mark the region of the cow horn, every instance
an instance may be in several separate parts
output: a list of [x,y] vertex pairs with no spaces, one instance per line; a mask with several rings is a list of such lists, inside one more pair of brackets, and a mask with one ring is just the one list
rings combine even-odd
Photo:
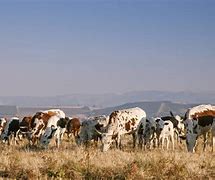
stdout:
[[171,112],[173,111],[170,111],[170,115],[173,117],[174,117],[173,113]]
[[95,128],[95,130],[98,134],[102,135],[103,133],[99,131]]

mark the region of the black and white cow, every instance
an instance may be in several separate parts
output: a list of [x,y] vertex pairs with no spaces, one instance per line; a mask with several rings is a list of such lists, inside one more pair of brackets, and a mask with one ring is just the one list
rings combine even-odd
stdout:
[[215,106],[209,105],[203,105],[205,104],[197,106],[196,106],[192,108],[188,109],[185,115],[184,121],[186,132],[186,136],[181,138],[187,139],[186,140],[186,143],[188,151],[191,152],[195,152],[195,147],[199,136],[203,136],[204,140],[204,145],[203,150],[205,151],[208,138],[208,133],[211,132],[212,147],[212,151],[214,151],[215,141]]
[[18,117],[14,117],[12,118],[8,121],[7,122],[4,129],[3,130],[2,135],[1,133],[1,138],[4,142],[7,141],[8,143],[9,146],[10,144],[10,139],[12,138],[14,139],[14,143],[17,144],[18,142],[18,138],[17,134],[20,128],[19,124],[20,122],[20,121]]
[[44,133],[41,137],[40,142],[44,147],[48,147],[49,144],[51,140],[55,137],[55,141],[58,148],[59,148],[63,135],[64,134],[66,130],[66,126],[68,121],[68,119],[64,117],[65,118],[63,118],[58,115],[53,115],[55,116],[50,117],[50,119],[49,119]]

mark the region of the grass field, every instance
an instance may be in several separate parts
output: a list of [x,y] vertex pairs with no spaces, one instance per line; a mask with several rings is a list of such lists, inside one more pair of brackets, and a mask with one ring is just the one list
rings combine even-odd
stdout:
[[131,148],[131,144],[124,146],[123,150],[118,150],[114,148],[105,153],[100,152],[99,148],[90,146],[89,148],[83,147],[77,147],[73,141],[69,141],[66,137],[62,145],[58,150],[52,142],[50,148],[45,150],[38,147],[34,148],[30,148],[24,143],[17,145],[8,146],[4,144],[0,145],[1,154],[0,155],[0,178],[5,179],[56,179],[126,179],[188,179],[215,179],[215,154],[212,154],[208,151],[204,153],[199,149],[196,154],[187,153],[184,145],[178,146],[174,152],[170,150],[169,151],[158,149],[145,151]]

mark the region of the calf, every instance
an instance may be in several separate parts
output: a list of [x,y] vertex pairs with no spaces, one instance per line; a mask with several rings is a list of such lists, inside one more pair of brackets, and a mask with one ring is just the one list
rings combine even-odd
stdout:
[[183,118],[182,118],[179,116],[178,115],[174,116],[172,112],[170,110],[170,115],[172,116],[165,116],[160,118],[164,121],[171,121],[173,125],[175,134],[176,135],[177,143],[180,139],[179,136],[183,136],[185,132],[184,124],[183,122]]
[[14,117],[12,118],[8,121],[7,122],[3,131],[1,135],[1,138],[3,141],[7,141],[8,143],[9,146],[10,144],[10,138],[11,136],[14,140],[15,145],[17,142],[18,144],[17,135],[19,128],[19,119],[18,117]]
[[77,137],[80,130],[81,124],[79,119],[77,118],[71,118],[71,119],[67,117],[67,122],[68,120],[66,127],[66,131],[69,138],[72,133],[73,133],[74,138],[75,138]]
[[170,121],[164,121],[160,118],[156,118],[157,125],[156,129],[155,133],[156,131],[157,143],[158,141],[158,145],[159,147],[161,143],[161,148],[164,149],[164,144],[166,139],[166,147],[167,151],[169,147],[169,143],[170,139],[172,143],[172,148],[174,151],[174,126],[172,122]]

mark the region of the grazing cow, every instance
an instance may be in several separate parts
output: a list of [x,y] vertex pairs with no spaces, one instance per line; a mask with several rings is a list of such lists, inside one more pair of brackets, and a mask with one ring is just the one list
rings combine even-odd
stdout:
[[0,118],[0,135],[1,135],[6,125],[7,121],[5,118]]
[[63,135],[66,130],[66,127],[68,119],[66,118],[62,118],[57,115],[53,116],[48,120],[47,126],[44,133],[41,137],[40,142],[44,147],[47,147],[53,137],[55,137],[55,141],[58,148],[59,148],[61,141]]
[[155,139],[155,137],[156,123],[155,118],[148,118],[150,119],[146,119],[145,126],[145,127],[144,129],[144,124],[141,124],[144,122],[141,122],[140,126],[138,130],[139,144],[140,148],[142,148],[143,143],[144,145],[144,149],[145,151],[146,147],[150,149],[152,148],[153,143]]
[[172,148],[174,151],[174,126],[172,122],[172,121],[167,120],[165,121],[161,119],[163,118],[156,118],[156,120],[155,120],[157,124],[156,130],[155,131],[158,144],[159,147],[161,143],[161,148],[164,149],[164,144],[166,139],[166,147],[167,151],[169,147],[169,143],[170,139],[172,143]]
[[209,105],[201,105],[188,109],[187,112],[185,114],[184,121],[186,132],[186,136],[181,138],[186,139],[186,143],[188,151],[191,152],[195,152],[195,148],[197,140],[199,136],[203,135],[204,140],[204,144],[203,151],[205,151],[208,137],[207,136],[209,132],[211,132],[212,142],[212,151],[214,151],[215,141],[215,106]]
[[77,137],[80,130],[81,124],[79,119],[77,118],[71,118],[71,119],[67,117],[66,117],[68,122],[67,123],[66,128],[66,132],[69,138],[72,133],[73,133],[74,138],[75,138]]
[[136,144],[136,139],[137,131],[140,125],[141,120],[143,122],[147,121],[146,120],[146,115],[145,111],[140,108],[136,107],[137,108],[133,108],[115,111],[111,113],[107,127],[105,128],[105,132],[101,132],[102,138],[102,150],[103,152],[108,150],[110,148],[111,144],[115,138],[116,142],[117,148],[120,148],[121,146],[121,135],[128,134],[132,134],[133,136],[133,144],[134,148]]
[[48,122],[49,119],[53,116],[58,116],[60,118],[65,118],[65,113],[62,111],[58,109],[53,109],[49,110],[43,111],[38,112],[34,115],[32,119],[30,129],[31,127],[31,133],[30,138],[32,142],[33,146],[37,140],[38,141],[41,136],[44,132],[47,126]]
[[10,144],[10,137],[11,135],[14,140],[15,145],[17,142],[18,144],[17,139],[17,135],[19,128],[19,119],[18,117],[14,117],[12,118],[8,121],[7,122],[4,129],[3,130],[2,135],[1,133],[1,138],[3,141],[7,141],[8,143],[9,146]]
[[109,117],[104,116],[106,115],[100,115],[102,116],[98,116],[92,117],[82,122],[81,127],[81,128],[80,132],[76,138],[76,143],[79,145],[83,143],[84,144],[92,140],[97,144],[98,140],[101,139],[101,135],[97,132],[103,131],[104,127],[106,127],[109,119]]
[[29,134],[30,136],[31,126],[32,116],[27,116],[23,118],[19,124],[20,128],[18,133],[19,137],[20,135],[23,136],[27,136],[28,140],[30,138]]

